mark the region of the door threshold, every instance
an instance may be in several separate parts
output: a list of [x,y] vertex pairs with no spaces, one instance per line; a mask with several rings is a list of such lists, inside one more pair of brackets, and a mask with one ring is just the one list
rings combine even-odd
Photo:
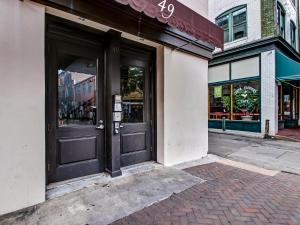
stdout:
[[110,181],[124,178],[124,177],[146,172],[150,171],[163,166],[153,161],[149,161],[151,162],[146,162],[134,165],[121,168],[122,176],[113,178],[107,173],[103,173],[97,174],[76,178],[69,180],[53,183],[47,185],[46,190],[46,199],[48,200],[56,198],[82,189],[91,187],[93,186],[106,187]]

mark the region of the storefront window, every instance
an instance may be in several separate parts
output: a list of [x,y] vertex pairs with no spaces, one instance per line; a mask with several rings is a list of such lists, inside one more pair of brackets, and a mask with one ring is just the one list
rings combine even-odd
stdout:
[[231,97],[230,99],[231,93],[231,89],[230,85],[221,85],[219,86],[213,86],[209,88],[210,102],[210,119],[222,119],[224,116],[226,119],[230,119],[231,105]]
[[279,101],[278,99],[279,107],[279,119],[282,120],[294,120],[299,119],[299,89],[296,87],[299,85],[297,81],[293,81],[286,83],[282,83],[279,87],[278,95]]
[[231,120],[257,121],[260,120],[260,86],[259,81],[248,81],[246,82],[242,82],[230,84],[222,85],[216,85],[209,87],[209,119],[221,119],[223,118]]
[[233,100],[234,104],[233,111],[233,120],[259,120],[260,118],[260,93],[259,82],[257,81],[251,81],[249,82],[244,82],[238,83],[233,85]]

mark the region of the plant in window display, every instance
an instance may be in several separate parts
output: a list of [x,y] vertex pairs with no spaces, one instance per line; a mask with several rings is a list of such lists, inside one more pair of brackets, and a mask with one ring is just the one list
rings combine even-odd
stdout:
[[235,110],[238,110],[240,111],[245,115],[241,116],[242,120],[252,120],[253,116],[250,114],[258,108],[259,104],[259,93],[255,88],[247,86],[243,87],[241,87],[234,91],[234,104]]
[[230,96],[223,96],[222,99],[222,105],[225,112],[230,112],[231,106],[231,101]]

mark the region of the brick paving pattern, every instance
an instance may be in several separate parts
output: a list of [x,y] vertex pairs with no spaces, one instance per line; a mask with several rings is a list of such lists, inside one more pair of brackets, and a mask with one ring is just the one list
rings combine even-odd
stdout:
[[207,180],[205,183],[197,185],[189,189],[178,194],[174,194],[169,198],[153,205],[113,223],[115,225],[272,225],[300,225],[300,176],[281,173],[273,177],[265,176],[251,172],[216,163],[200,166],[187,169],[186,171]]
[[279,131],[278,135],[281,136],[290,138],[295,139],[300,141],[300,127],[296,127],[298,128],[284,129]]

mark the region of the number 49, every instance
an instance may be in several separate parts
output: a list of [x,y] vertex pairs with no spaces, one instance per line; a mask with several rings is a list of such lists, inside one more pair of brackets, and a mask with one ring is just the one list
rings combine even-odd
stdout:
[[[168,7],[166,7],[167,1],[168,0],[163,0],[163,1],[158,4],[158,5],[161,9],[162,15],[163,18],[167,19],[169,18],[173,15],[175,8],[173,4],[169,4]],[[164,10],[167,8],[167,10],[169,13],[169,15],[165,16],[164,14]]]

